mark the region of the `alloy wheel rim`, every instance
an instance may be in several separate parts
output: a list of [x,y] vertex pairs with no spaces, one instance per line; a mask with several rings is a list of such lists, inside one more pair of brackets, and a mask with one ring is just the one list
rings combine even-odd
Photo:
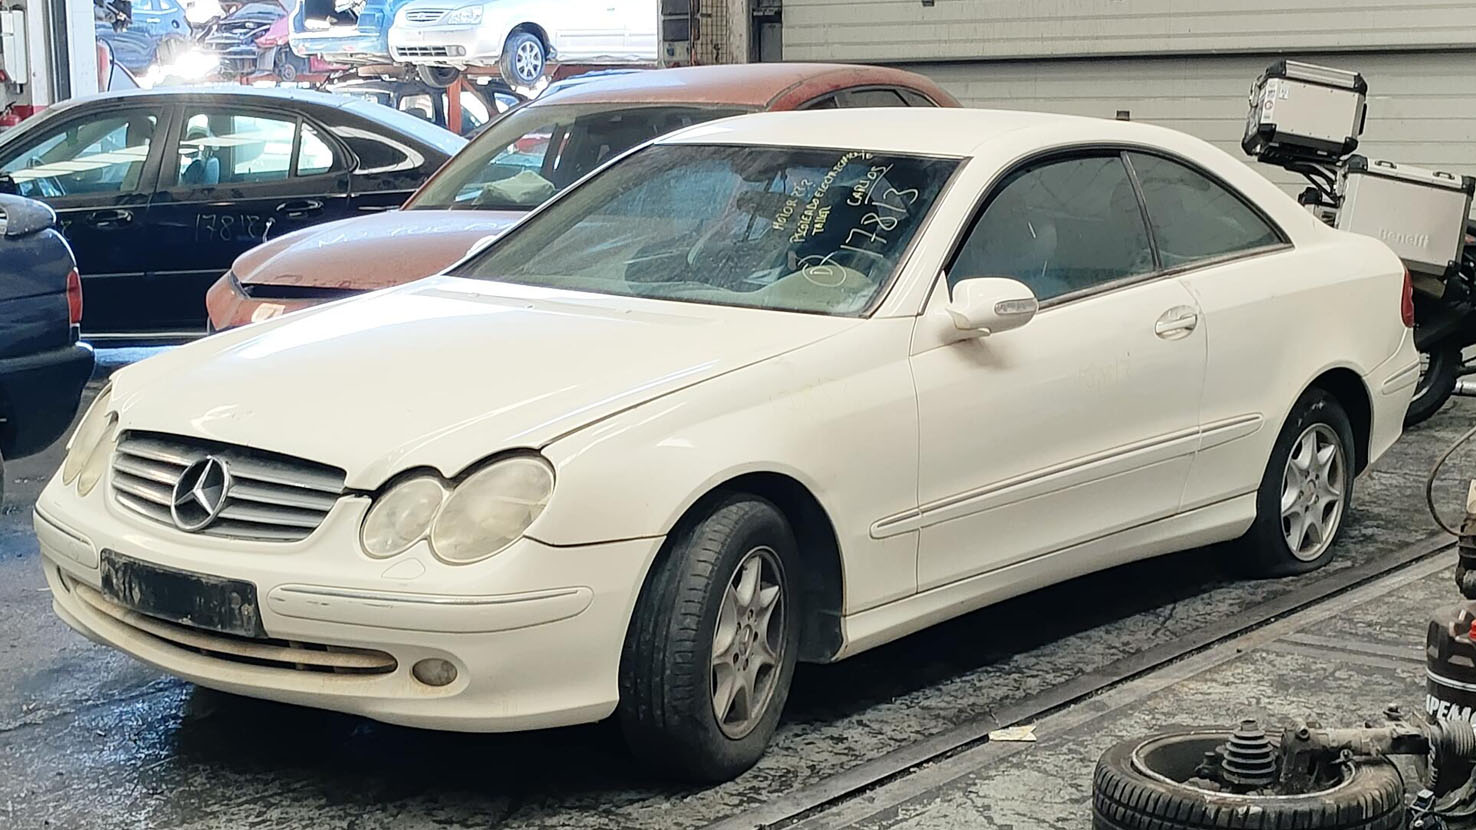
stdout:
[[767,711],[776,688],[785,648],[785,612],[782,577],[777,554],[766,545],[749,550],[740,562],[724,591],[714,632],[711,654],[710,688],[713,711],[719,727],[731,739],[740,739],[752,732]]
[[1343,513],[1347,470],[1342,444],[1335,432],[1326,424],[1314,424],[1305,430],[1294,444],[1284,472],[1281,500],[1281,519],[1284,538],[1292,555],[1300,561],[1314,561],[1324,554],[1334,538]]
[[519,46],[515,56],[515,67],[520,79],[529,83],[536,81],[542,70],[542,59],[538,45],[531,41],[525,41]]

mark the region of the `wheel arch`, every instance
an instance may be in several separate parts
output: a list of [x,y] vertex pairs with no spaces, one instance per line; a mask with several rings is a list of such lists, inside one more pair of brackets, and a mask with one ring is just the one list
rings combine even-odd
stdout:
[[641,590],[645,592],[652,576],[670,553],[673,541],[685,526],[701,520],[717,501],[735,494],[747,494],[767,500],[783,514],[795,534],[801,566],[799,575],[804,608],[799,659],[805,662],[829,662],[840,652],[843,642],[841,621],[844,607],[844,570],[838,536],[829,514],[808,487],[792,476],[773,471],[752,471],[735,475],[708,488],[683,511],[666,533],[666,541],[648,568]]
[[1343,408],[1349,419],[1355,438],[1355,474],[1363,472],[1368,463],[1372,430],[1373,405],[1371,395],[1363,379],[1357,372],[1345,367],[1335,367],[1324,371],[1308,385],[1308,389],[1318,388],[1333,396]]
[[543,46],[546,58],[551,60],[555,56],[553,44],[547,30],[538,24],[530,21],[525,21],[514,25],[508,32],[507,39],[518,33],[523,32],[531,34],[539,39]]

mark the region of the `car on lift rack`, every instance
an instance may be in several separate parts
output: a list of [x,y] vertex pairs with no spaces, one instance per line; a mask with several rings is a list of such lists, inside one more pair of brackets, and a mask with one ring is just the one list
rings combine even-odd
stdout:
[[477,242],[502,231],[546,199],[626,149],[671,130],[714,119],[754,111],[816,108],[957,106],[957,100],[926,77],[898,69],[858,65],[768,63],[748,65],[696,67],[605,75],[585,82],[576,77],[555,83],[547,93],[497,119],[398,211],[323,225],[293,236],[274,239],[243,254],[210,290],[207,301],[211,327],[218,330],[249,323],[332,299],[429,275],[452,263]]
[[601,64],[632,63],[654,67],[658,57],[657,27],[659,16],[656,0],[604,0],[596,4],[550,3],[534,0],[412,0],[397,11],[387,39],[393,60],[426,68],[458,71],[471,67],[500,67],[503,79],[516,87],[531,88],[543,78],[550,62]]
[[834,662],[1016,594],[1138,559],[1227,541],[1244,570],[1264,577],[1309,573],[1333,560],[1357,476],[1396,442],[1418,373],[1408,273],[1384,242],[1328,228],[1262,175],[1205,141],[1150,124],[1023,112],[919,109],[762,113],[693,126],[636,148],[563,190],[496,241],[438,276],[212,337],[120,370],[84,418],[66,462],[35,503],[42,565],[58,615],[88,637],[205,687],[416,726],[467,731],[529,730],[617,718],[634,754],[672,775],[709,782],[734,777],[759,759],[779,723],[797,661]]
[[92,350],[78,339],[82,308],[82,290],[70,248],[56,228],[57,216],[46,204],[10,195],[0,195],[0,308],[0,500],[5,486],[4,461],[40,452],[67,431],[75,416],[82,390],[92,372],[94,360]]
[[187,339],[205,334],[204,293],[238,255],[265,240],[328,221],[395,208],[466,141],[413,116],[351,98],[301,90],[224,86],[131,91],[76,99],[56,106],[0,136],[0,168],[13,192],[52,204],[75,254],[89,299],[83,330],[90,342]]

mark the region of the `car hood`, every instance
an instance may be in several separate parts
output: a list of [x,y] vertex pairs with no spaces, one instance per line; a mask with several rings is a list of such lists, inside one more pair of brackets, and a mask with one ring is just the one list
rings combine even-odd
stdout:
[[856,319],[577,293],[450,277],[438,277],[215,335],[118,371],[113,380],[121,427],[187,435],[284,453],[344,468],[351,488],[372,489],[402,470],[427,466],[451,477],[488,455],[510,448],[538,447],[622,410],[823,339],[862,322]]
[[487,211],[395,210],[316,225],[271,240],[238,257],[232,268],[241,284],[315,287],[319,288],[373,290],[400,284],[437,273],[464,256],[471,245],[486,236],[497,235],[526,214],[513,211]]

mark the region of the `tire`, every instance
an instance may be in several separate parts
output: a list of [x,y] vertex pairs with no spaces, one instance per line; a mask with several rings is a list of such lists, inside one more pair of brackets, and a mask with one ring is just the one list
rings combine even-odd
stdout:
[[1138,751],[1157,742],[1181,742],[1182,746],[1198,749],[1199,742],[1209,749],[1228,738],[1229,730],[1168,733],[1125,741],[1106,751],[1097,764],[1093,782],[1092,810],[1094,830],[1283,830],[1398,830],[1404,827],[1405,813],[1402,779],[1395,766],[1386,759],[1360,759],[1353,765],[1353,772],[1335,787],[1306,795],[1260,796],[1208,791],[1177,782],[1173,777],[1152,777],[1139,765],[1144,756]]
[[[1256,496],[1256,519],[1249,531],[1237,542],[1236,560],[1251,576],[1278,577],[1310,572],[1326,564],[1334,555],[1335,543],[1351,501],[1356,453],[1351,423],[1341,404],[1328,391],[1315,387],[1305,391],[1292,408],[1286,422],[1276,440]],[[1335,447],[1334,462],[1314,464],[1295,504],[1303,509],[1284,518],[1282,500],[1287,488],[1295,483],[1296,474],[1288,468],[1296,452],[1299,471],[1307,456],[1305,442],[1308,435],[1315,435],[1314,446],[1320,460],[1326,447]],[[1294,552],[1288,537],[1297,533],[1296,515],[1317,516],[1318,522],[1303,524],[1303,546]],[[1329,503],[1334,491],[1342,493],[1335,505]]]
[[274,68],[274,73],[279,81],[285,83],[294,83],[298,77],[298,70],[292,59],[290,52],[285,47],[279,47],[273,60]]
[[[704,516],[675,532],[644,585],[627,635],[621,662],[618,717],[628,746],[640,761],[670,777],[702,784],[731,780],[757,763],[772,738],[788,695],[798,649],[800,612],[794,579],[797,545],[788,523],[775,505],[753,496],[734,494],[720,500]],[[743,575],[757,558],[762,590],[747,592],[758,601],[745,612],[740,597]],[[717,693],[733,681],[750,676],[757,695],[734,693],[718,715]],[[720,616],[729,648],[718,648]],[[740,699],[754,702],[752,709],[739,705]],[[768,595],[767,614],[759,603]]]
[[541,80],[547,68],[547,48],[540,38],[528,32],[514,31],[508,38],[503,48],[499,63],[503,79],[512,87],[531,87]]
[[1406,427],[1414,426],[1426,420],[1438,412],[1448,401],[1453,393],[1462,363],[1462,353],[1459,347],[1449,344],[1437,344],[1428,352],[1422,352],[1421,356],[1424,366],[1404,421]]
[[455,67],[422,65],[416,67],[417,77],[429,86],[443,89],[452,85],[462,74],[461,70]]

